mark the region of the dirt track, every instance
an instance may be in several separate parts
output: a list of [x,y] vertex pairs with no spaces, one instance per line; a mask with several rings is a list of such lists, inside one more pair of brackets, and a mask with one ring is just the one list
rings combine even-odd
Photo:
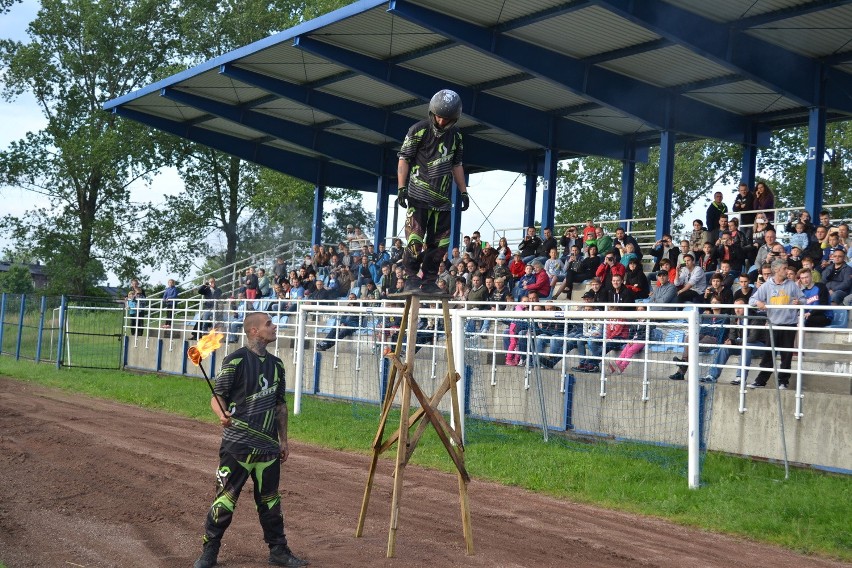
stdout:
[[[219,432],[216,426],[0,378],[0,462],[3,472],[0,506],[0,559],[8,568],[43,567],[190,567],[198,553],[204,516],[213,494]],[[292,443],[290,460],[283,467],[282,492],[288,537],[295,552],[311,560],[313,566],[545,567],[588,566],[730,567],[747,566],[797,567],[847,565],[798,555],[781,549],[677,526],[661,521],[579,505],[474,480],[469,487],[476,555],[465,557],[455,477],[414,467],[407,468],[395,559],[385,558],[388,528],[392,464],[380,462],[363,539],[353,537],[368,467],[368,458]],[[224,568],[266,566],[265,549],[249,492],[245,492],[223,544],[219,564]]]

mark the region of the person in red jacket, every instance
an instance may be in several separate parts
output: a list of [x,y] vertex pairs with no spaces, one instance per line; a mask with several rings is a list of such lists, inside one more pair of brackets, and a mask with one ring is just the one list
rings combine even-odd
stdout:
[[627,269],[624,266],[617,262],[614,253],[610,252],[605,255],[603,263],[597,268],[596,275],[600,280],[605,290],[608,290],[612,288],[612,275],[618,275],[624,277]]

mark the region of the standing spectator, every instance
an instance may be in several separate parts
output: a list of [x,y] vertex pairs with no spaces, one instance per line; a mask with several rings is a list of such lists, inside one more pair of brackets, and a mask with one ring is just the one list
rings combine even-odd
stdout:
[[128,324],[131,331],[131,335],[136,336],[139,332],[138,301],[136,297],[136,293],[131,289],[126,296],[125,305],[127,312]]
[[465,238],[466,251],[470,256],[471,259],[479,263],[480,258],[483,246],[479,231],[474,231],[469,240]]
[[165,321],[162,327],[167,329],[171,328],[174,317],[174,313],[177,305],[178,290],[174,279],[169,279],[167,283],[168,284],[163,293],[163,305],[165,312]]
[[755,214],[750,212],[754,210],[754,194],[744,181],[739,184],[736,197],[732,207],[733,212],[739,212],[742,224],[746,226],[754,223]]
[[[798,318],[797,310],[786,307],[804,304],[805,299],[803,293],[796,283],[786,279],[787,262],[781,259],[772,261],[771,267],[773,275],[755,291],[749,301],[749,305],[765,311],[773,327],[771,331],[776,349],[780,349],[781,368],[788,370],[777,375],[780,390],[786,390],[788,386],[792,357],[792,349],[795,344],[796,336],[796,329],[780,329],[776,326],[796,327]],[[754,382],[747,386],[752,389],[765,387],[772,370],[764,370],[759,373]],[[765,369],[773,369],[774,352],[765,351],[759,366]]]
[[[408,242],[402,258],[407,274],[406,289],[432,293],[439,292],[436,282],[439,266],[448,246],[453,199],[451,193],[453,180],[460,190],[459,207],[462,212],[470,206],[462,162],[463,154],[462,135],[457,126],[462,110],[462,101],[458,94],[450,90],[440,90],[430,101],[428,118],[413,125],[408,131],[398,154],[398,203],[407,209],[405,231]],[[423,280],[418,276],[422,268]]]
[[719,221],[720,216],[728,212],[728,207],[723,201],[723,196],[722,192],[718,191],[714,193],[713,200],[708,207],[706,214],[706,225],[708,231],[714,231],[720,228]]
[[215,278],[210,277],[207,283],[202,285],[197,291],[204,299],[202,306],[203,310],[198,321],[193,328],[193,332],[190,336],[190,340],[196,340],[198,331],[205,331],[211,327],[214,316],[217,301],[222,298],[222,293],[221,289],[217,287]]
[[832,228],[835,228],[832,222],[831,223],[830,212],[827,210],[822,210],[819,214],[819,224],[824,227],[830,232]]
[[257,299],[258,289],[258,278],[255,272],[255,267],[251,266],[246,269],[244,281],[244,286],[246,298],[252,300]]
[[708,234],[703,225],[702,221],[696,218],[693,222],[693,230],[690,236],[690,247],[693,253],[697,254],[703,252],[703,245],[708,242]]
[[265,540],[269,547],[269,563],[281,566],[306,566],[307,562],[294,556],[287,545],[279,495],[280,465],[289,458],[287,408],[285,394],[285,374],[282,361],[266,350],[267,345],[276,340],[277,330],[268,314],[255,312],[246,316],[244,323],[246,345],[225,357],[221,370],[216,379],[211,407],[223,428],[222,441],[219,453],[220,463],[217,473],[217,495],[207,515],[202,554],[195,564],[195,568],[209,568],[216,565],[222,537],[231,522],[237,500],[246,481],[251,477],[254,484],[254,500]]
[[261,298],[269,297],[271,290],[270,281],[266,273],[265,269],[261,268],[257,270],[258,290],[259,294]]
[[771,224],[775,219],[775,203],[774,194],[766,183],[761,181],[757,183],[755,188],[754,209],[759,211],[764,210],[765,217]]

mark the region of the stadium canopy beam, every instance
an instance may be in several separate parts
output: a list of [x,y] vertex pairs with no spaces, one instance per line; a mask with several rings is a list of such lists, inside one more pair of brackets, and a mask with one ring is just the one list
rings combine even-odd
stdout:
[[[307,87],[277,79],[229,64],[220,66],[220,73],[239,82],[261,89],[279,96],[311,107],[350,123],[390,138],[401,143],[407,130],[413,123],[412,119],[403,115]],[[486,169],[498,169],[519,172],[524,170],[525,160],[521,153],[505,146],[481,139],[477,139],[476,143],[465,148],[465,162]]]
[[730,23],[730,28],[741,30],[767,25],[780,21],[813,13],[825,11],[827,8],[845,5],[852,3],[852,0],[813,0],[798,5],[783,8],[748,17],[741,18]]
[[381,146],[363,143],[358,140],[269,115],[239,107],[171,88],[163,88],[161,92],[161,96],[258,131],[326,156],[333,160],[349,163],[353,166],[366,171],[374,171],[381,175],[392,175],[396,169],[396,163],[388,162]]
[[[499,130],[516,135],[538,145],[547,139],[550,117],[547,113],[483,92],[374,58],[305,36],[298,36],[293,44],[308,52],[354,70],[377,81],[415,96],[426,102],[437,92],[446,87],[455,91],[462,97],[464,113]],[[622,137],[601,130],[564,119],[560,119],[558,149],[589,155],[620,158],[624,142]]]
[[375,191],[375,176],[363,171],[339,164],[327,162],[253,141],[152,115],[121,106],[117,106],[111,110],[117,115],[125,117],[191,141],[205,145],[220,151],[316,185],[349,188],[364,191]]
[[[378,252],[379,248],[379,244],[384,242],[387,234],[387,229],[389,202],[389,198],[397,193],[396,180],[390,177],[380,176],[377,181],[376,196],[375,224],[374,235],[374,243],[375,251]],[[396,158],[395,153],[392,157]],[[397,207],[394,203],[393,207]]]
[[[826,103],[829,107],[852,113],[852,102],[846,93],[852,92],[852,77],[830,69],[824,69],[820,62],[779,47],[724,24],[716,22],[662,0],[595,0],[594,3],[623,17],[731,70],[765,86],[802,105],[809,107],[819,105],[815,99],[816,85],[823,76],[836,85],[837,95],[826,90]],[[803,81],[801,77],[811,77],[811,82]]]
[[324,225],[323,221],[324,213],[325,187],[317,184],[314,188],[314,199],[313,218],[312,237],[311,241],[313,245],[322,245],[322,228]]
[[[433,32],[452,39],[465,46],[498,59],[505,63],[570,90],[579,95],[591,98],[603,106],[623,112],[655,129],[671,129],[688,134],[740,143],[744,142],[747,120],[732,113],[692,99],[682,98],[667,108],[659,102],[672,99],[672,93],[666,90],[501,33],[401,0],[391,0],[389,11]],[[622,158],[621,146],[617,158]]]

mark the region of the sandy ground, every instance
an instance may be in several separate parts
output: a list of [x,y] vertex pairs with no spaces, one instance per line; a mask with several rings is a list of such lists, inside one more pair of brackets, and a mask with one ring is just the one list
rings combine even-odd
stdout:
[[[8,568],[45,567],[189,567],[198,555],[205,514],[213,495],[220,431],[213,425],[0,378],[0,462],[3,472],[0,505],[0,559]],[[849,565],[799,555],[783,549],[678,526],[663,521],[594,508],[474,480],[470,489],[475,555],[465,557],[455,476],[410,466],[406,471],[395,559],[386,558],[392,475],[392,463],[379,464],[363,538],[353,538],[368,468],[367,457],[291,443],[291,459],[284,465],[281,486],[288,537],[295,553],[310,560],[312,566],[549,567],[592,566],[724,567],[753,566],[788,567]],[[218,563],[225,568],[266,566],[266,551],[249,492],[245,492],[224,540]]]

